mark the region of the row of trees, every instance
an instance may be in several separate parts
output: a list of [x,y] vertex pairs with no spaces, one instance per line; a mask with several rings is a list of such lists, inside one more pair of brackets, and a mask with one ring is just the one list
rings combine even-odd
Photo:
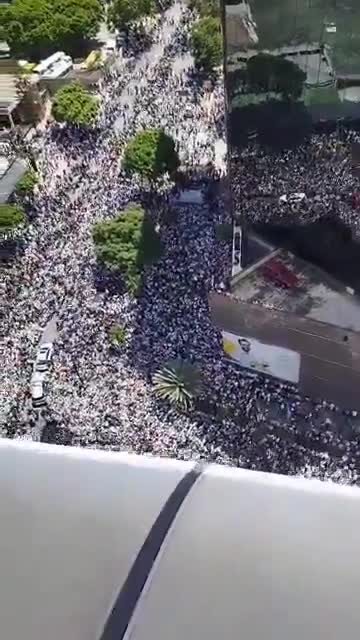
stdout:
[[13,0],[12,2],[0,7],[0,39],[6,40],[14,57],[24,57],[31,60],[37,61],[58,50],[63,50],[70,54],[75,55],[82,51],[87,42],[97,34],[104,13],[102,0]]
[[0,39],[8,41],[13,57],[24,57],[31,60],[37,61],[58,50],[63,50],[72,55],[78,55],[82,53],[88,44],[97,34],[102,20],[106,17],[110,27],[127,31],[137,22],[163,9],[166,4],[163,0],[111,0],[105,12],[103,0],[13,0],[12,2],[0,7]]
[[[151,219],[139,205],[132,204],[112,220],[96,223],[93,228],[92,234],[98,262],[107,271],[122,279],[128,291],[136,293],[139,285],[141,272],[144,266],[156,262],[162,254],[162,247],[158,233]],[[124,169],[130,174],[138,174],[152,187],[159,178],[166,173],[173,174],[179,166],[179,159],[173,139],[165,134],[162,129],[146,129],[138,132],[128,143],[124,151],[123,162]]]

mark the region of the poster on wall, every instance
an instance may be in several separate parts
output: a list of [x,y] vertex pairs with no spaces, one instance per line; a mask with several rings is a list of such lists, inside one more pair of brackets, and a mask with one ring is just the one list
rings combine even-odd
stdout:
[[294,383],[298,383],[299,379],[301,358],[299,353],[282,347],[263,343],[258,340],[244,336],[239,336],[229,332],[222,331],[224,352],[228,357],[236,362],[241,366],[256,372],[273,376],[280,379]]

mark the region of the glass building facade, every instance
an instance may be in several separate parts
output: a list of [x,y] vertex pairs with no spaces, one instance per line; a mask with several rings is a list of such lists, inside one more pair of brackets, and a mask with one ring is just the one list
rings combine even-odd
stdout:
[[[343,177],[352,199],[348,209],[353,208],[355,186],[353,170],[360,148],[348,134],[349,129],[360,131],[360,0],[223,0],[223,17],[229,160],[229,174],[235,213],[245,229],[254,225],[258,228],[273,226],[284,230],[305,223],[317,224],[330,216],[332,225],[339,225],[346,242],[349,225],[343,226],[343,218],[349,220],[345,205],[337,206],[328,196],[332,192],[342,203],[346,195],[340,184]],[[331,177],[327,192],[325,185],[328,170]],[[323,139],[329,135],[329,146]],[[333,235],[340,237],[337,228]]]

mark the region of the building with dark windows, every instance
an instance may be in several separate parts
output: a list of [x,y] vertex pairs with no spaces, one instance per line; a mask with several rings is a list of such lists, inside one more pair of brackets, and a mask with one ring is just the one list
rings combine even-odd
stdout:
[[223,331],[225,351],[243,366],[297,383],[304,393],[330,399],[342,405],[359,408],[355,389],[359,382],[360,308],[360,241],[360,0],[223,0],[224,63],[227,118],[228,174],[234,223],[230,296],[216,293],[211,299],[214,323]]
[[360,257],[358,246],[349,249],[348,244],[357,239],[359,231],[359,190],[357,170],[360,165],[360,146],[357,135],[360,119],[360,3],[355,0],[290,0],[229,0],[223,6],[230,171],[234,208],[242,229],[242,267],[253,260],[250,230],[278,245],[294,248],[305,258],[315,261],[323,268],[346,280],[352,270],[347,263],[340,268],[330,260],[329,246],[335,250],[337,260],[342,256],[346,263]]

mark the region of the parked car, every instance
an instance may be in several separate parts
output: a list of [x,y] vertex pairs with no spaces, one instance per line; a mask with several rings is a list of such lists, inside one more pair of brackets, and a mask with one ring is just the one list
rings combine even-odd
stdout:
[[42,343],[39,348],[36,356],[35,367],[35,371],[42,372],[46,371],[49,369],[51,362],[53,350],[53,346],[52,343]]

